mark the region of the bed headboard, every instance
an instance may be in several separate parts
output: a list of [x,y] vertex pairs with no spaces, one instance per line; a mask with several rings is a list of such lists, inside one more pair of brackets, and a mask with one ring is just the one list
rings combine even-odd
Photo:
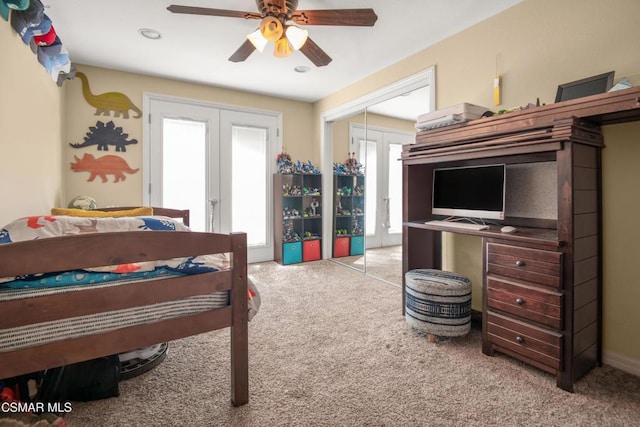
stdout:
[[[160,207],[152,207],[154,215],[165,216],[172,218],[182,219],[183,224],[189,227],[189,217],[190,213],[189,209],[175,209]],[[125,206],[125,207],[117,206],[119,207],[109,207],[94,209],[100,211],[109,211],[128,210],[138,208]]]

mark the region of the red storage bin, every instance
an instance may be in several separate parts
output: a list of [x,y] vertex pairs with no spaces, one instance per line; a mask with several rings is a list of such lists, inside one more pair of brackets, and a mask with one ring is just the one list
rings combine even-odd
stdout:
[[334,257],[344,257],[350,255],[350,237],[336,237],[334,240]]
[[320,260],[321,258],[321,243],[320,245],[321,240],[318,239],[314,240],[308,240],[303,242],[303,262],[309,261]]

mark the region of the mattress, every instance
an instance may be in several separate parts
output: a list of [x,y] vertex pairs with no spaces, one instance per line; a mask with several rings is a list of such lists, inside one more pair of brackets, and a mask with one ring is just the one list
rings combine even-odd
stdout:
[[[3,329],[0,335],[0,352],[16,350],[32,346],[104,332],[126,327],[149,323],[198,313],[224,307],[229,305],[229,295],[228,291],[190,297],[178,300],[105,312],[59,320]],[[80,291],[95,288],[100,288],[118,286],[124,286],[133,282],[122,281],[118,283],[107,283],[95,285],[51,288],[17,289],[6,288],[0,290],[0,301],[13,300],[60,293]]]

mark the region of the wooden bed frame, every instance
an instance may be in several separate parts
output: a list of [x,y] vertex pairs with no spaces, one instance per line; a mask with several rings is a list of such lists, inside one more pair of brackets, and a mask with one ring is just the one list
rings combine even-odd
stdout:
[[[219,253],[230,253],[230,269],[207,273],[154,280],[121,286],[105,287],[4,301],[0,301],[0,335],[5,328],[15,327],[176,300],[192,296],[230,290],[230,305],[196,314],[113,330],[0,353],[0,379],[39,371],[108,355],[116,354],[213,330],[229,327],[231,335],[231,402],[235,407],[248,403],[248,349],[247,246],[245,233],[222,234],[178,231],[135,231],[81,234],[0,245],[0,278],[29,274],[73,270],[91,267]],[[163,213],[160,209],[153,214]]]

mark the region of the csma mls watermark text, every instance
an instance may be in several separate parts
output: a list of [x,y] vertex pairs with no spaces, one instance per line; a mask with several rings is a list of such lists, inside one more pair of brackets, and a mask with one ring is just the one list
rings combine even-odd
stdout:
[[71,402],[27,402],[15,401],[7,402],[5,401],[0,403],[0,412],[24,413],[28,412],[35,413],[41,413],[46,412],[59,413],[63,412],[68,413],[72,411],[72,407]]

